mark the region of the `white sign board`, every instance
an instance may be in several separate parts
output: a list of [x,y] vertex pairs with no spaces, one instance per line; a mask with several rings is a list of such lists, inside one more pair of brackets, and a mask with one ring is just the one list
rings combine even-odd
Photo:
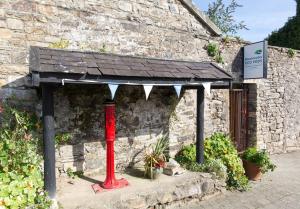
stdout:
[[262,41],[264,42],[260,42],[248,45],[244,47],[244,79],[252,79],[267,78],[267,41]]

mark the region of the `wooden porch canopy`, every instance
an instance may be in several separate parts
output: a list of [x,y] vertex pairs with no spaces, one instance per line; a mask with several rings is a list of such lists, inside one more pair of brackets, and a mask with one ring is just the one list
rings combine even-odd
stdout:
[[222,69],[215,64],[210,62],[203,62],[167,60],[120,55],[105,53],[70,51],[38,47],[31,47],[30,52],[30,74],[32,78],[32,87],[42,87],[43,118],[44,164],[44,173],[45,188],[51,198],[55,198],[56,189],[55,170],[55,147],[54,140],[55,134],[54,129],[53,84],[57,84],[62,85],[70,83],[81,84],[106,84],[113,83],[129,85],[144,85],[146,84],[168,86],[177,85],[181,85],[187,88],[197,89],[197,135],[196,139],[197,155],[197,163],[203,163],[204,159],[204,146],[204,90],[203,83],[207,82],[211,83],[212,88],[229,88],[232,77]]

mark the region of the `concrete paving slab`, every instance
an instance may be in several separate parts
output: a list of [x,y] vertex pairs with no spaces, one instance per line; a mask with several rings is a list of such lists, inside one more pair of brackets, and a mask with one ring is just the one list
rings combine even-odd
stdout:
[[300,152],[294,152],[285,154],[271,156],[272,159],[277,166],[277,169],[273,172],[265,174],[261,181],[251,183],[251,190],[244,192],[227,192],[223,195],[209,200],[187,205],[184,207],[174,207],[171,209],[181,209],[185,208],[194,209],[216,209],[218,208],[227,209],[299,209],[300,207]]

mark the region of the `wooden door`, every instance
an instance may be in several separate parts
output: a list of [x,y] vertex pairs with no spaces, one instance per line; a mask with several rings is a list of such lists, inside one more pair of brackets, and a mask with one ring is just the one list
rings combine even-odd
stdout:
[[248,131],[248,90],[246,89],[239,89],[235,90],[231,90],[230,93],[230,130],[231,136],[239,152],[243,151],[247,148],[248,144],[248,139],[247,135]]

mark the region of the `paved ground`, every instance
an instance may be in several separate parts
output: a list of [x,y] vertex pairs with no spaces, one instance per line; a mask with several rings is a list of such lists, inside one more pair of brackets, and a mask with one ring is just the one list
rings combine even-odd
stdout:
[[261,182],[253,183],[252,187],[249,191],[241,193],[242,192],[228,192],[224,195],[213,198],[196,204],[187,205],[181,208],[198,209],[300,209],[300,152],[296,152],[285,154],[271,156],[278,168],[273,172],[265,175]]

